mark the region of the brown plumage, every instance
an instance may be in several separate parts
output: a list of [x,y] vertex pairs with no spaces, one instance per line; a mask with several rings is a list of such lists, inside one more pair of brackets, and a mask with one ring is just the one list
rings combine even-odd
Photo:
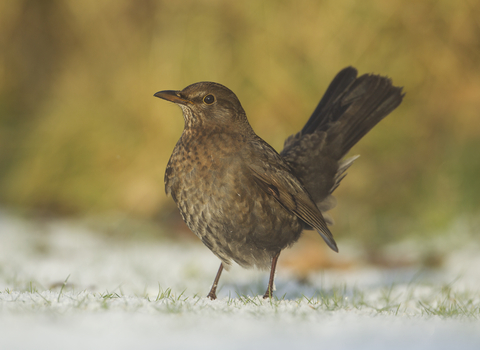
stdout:
[[269,285],[264,297],[271,296],[276,263],[280,252],[297,241],[303,229],[315,229],[331,249],[339,251],[328,226],[329,219],[322,214],[336,205],[332,193],[346,174],[346,170],[357,157],[341,160],[351,148],[372,128],[401,103],[403,96],[400,88],[392,86],[390,79],[375,75],[364,75],[358,78],[356,69],[349,67],[338,73],[303,129],[285,141],[284,149],[280,154],[255,134],[236,95],[223,85],[206,81],[193,84],[180,91],[159,91],[155,96],[178,104],[184,113],[185,127],[168,163],[165,175],[165,191],[174,199],[186,224],[222,262],[208,297],[215,299],[218,280],[223,269],[233,261],[244,267],[271,268]]

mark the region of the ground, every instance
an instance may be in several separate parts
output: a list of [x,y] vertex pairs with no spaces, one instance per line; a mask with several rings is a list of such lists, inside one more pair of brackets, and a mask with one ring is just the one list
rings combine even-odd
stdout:
[[[249,348],[274,349],[311,348],[340,349],[480,349],[480,249],[478,241],[471,240],[464,245],[449,250],[441,267],[430,269],[413,266],[389,269],[366,265],[312,272],[300,279],[294,271],[282,267],[277,274],[275,298],[266,301],[257,295],[263,294],[267,281],[267,272],[234,267],[222,277],[217,301],[205,298],[218,266],[218,260],[203,245],[161,240],[118,240],[71,222],[61,221],[30,222],[2,213],[0,219],[0,349],[245,349]],[[344,248],[344,255],[349,255],[348,243],[339,242]],[[447,236],[444,245],[450,244]]]

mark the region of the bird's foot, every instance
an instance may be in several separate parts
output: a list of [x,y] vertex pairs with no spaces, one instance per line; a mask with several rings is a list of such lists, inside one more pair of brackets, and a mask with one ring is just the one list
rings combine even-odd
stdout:
[[215,300],[217,299],[216,292],[212,290],[211,290],[207,296],[207,298],[212,299],[210,300]]

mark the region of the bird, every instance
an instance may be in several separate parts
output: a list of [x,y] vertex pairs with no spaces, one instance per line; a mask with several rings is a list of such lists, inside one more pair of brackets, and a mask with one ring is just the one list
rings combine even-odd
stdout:
[[340,71],[334,78],[303,128],[285,140],[283,150],[279,153],[255,133],[237,96],[229,89],[221,84],[205,81],[192,84],[181,90],[165,90],[157,92],[154,96],[177,104],[183,112],[184,128],[167,164],[164,178],[166,194],[172,196],[187,227],[222,261],[207,298],[217,299],[216,291],[222,271],[235,263],[245,268],[270,269],[269,283],[263,298],[272,298],[277,261],[282,250],[292,246],[300,237],[303,230],[316,230],[331,249],[338,253],[338,247],[328,226],[333,223],[327,212],[335,206],[336,201],[332,194],[347,174],[347,170],[358,156],[344,158],[350,149],[369,131],[400,104],[404,96],[402,88],[393,86],[390,78],[373,74],[358,75],[356,68],[348,67]]

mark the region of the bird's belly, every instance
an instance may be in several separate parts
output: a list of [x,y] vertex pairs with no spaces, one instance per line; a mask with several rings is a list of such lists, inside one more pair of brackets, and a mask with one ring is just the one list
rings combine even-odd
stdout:
[[288,211],[271,196],[264,192],[243,169],[232,165],[214,169],[203,166],[193,168],[188,172],[183,172],[183,176],[176,177],[175,185],[171,190],[183,218],[188,226],[203,242],[206,246],[224,262],[228,264],[232,260],[244,267],[268,268],[272,257],[281,250],[294,243],[299,237],[302,230],[302,223],[295,215]]

